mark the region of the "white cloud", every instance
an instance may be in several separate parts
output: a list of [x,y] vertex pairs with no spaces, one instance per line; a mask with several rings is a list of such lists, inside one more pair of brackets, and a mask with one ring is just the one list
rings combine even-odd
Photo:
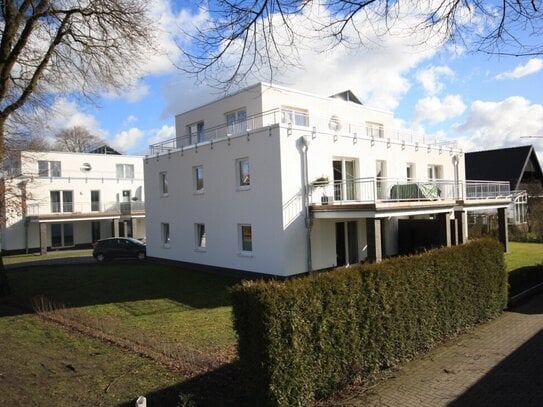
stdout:
[[435,96],[429,96],[418,101],[415,108],[415,121],[425,120],[432,123],[438,123],[463,114],[466,108],[460,95],[449,95],[442,99]]
[[456,130],[465,133],[459,140],[466,151],[534,144],[535,150],[543,154],[543,138],[524,138],[532,136],[543,136],[543,105],[532,103],[523,97],[514,96],[498,102],[493,102],[477,100],[472,104],[466,121],[458,126]]
[[95,135],[102,137],[107,137],[107,132],[100,125],[94,115],[84,112],[78,104],[65,98],[58,98],[53,104],[43,115],[46,119],[45,125],[47,129],[46,133],[53,135],[62,129],[77,126],[85,127],[90,132]]
[[149,134],[153,136],[148,140],[148,144],[152,144],[171,139],[175,138],[175,126],[173,126],[163,125],[161,128],[157,129],[153,129],[149,131]]
[[422,85],[425,90],[431,95],[437,94],[444,88],[444,84],[439,81],[439,77],[454,77],[454,72],[447,66],[434,66],[417,72],[417,79]]
[[526,64],[518,66],[511,71],[501,73],[495,76],[495,79],[501,80],[510,79],[518,79],[538,72],[543,69],[543,59],[539,58],[531,58]]
[[113,137],[112,144],[113,147],[122,151],[127,151],[137,146],[142,139],[145,133],[137,127],[133,127],[128,130],[118,133]]

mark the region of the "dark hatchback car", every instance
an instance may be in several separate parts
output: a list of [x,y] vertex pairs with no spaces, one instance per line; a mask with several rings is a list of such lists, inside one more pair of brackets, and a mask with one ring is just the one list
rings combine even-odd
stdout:
[[139,260],[144,260],[146,257],[146,245],[138,240],[131,238],[110,238],[97,241],[94,246],[93,252],[93,256],[99,263],[109,259],[120,258],[135,258]]

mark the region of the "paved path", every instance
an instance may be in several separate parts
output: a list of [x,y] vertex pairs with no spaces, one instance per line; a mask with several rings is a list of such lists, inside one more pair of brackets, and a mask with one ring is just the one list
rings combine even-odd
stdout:
[[35,266],[60,265],[71,265],[96,263],[96,260],[91,256],[82,256],[78,257],[55,258],[34,260],[17,263],[7,264],[5,265],[6,269],[18,269],[30,267]]
[[418,407],[453,406],[543,406],[543,294],[540,293],[529,301],[504,314],[497,319],[438,347],[425,356],[406,365],[391,378],[364,392],[342,401],[340,405],[367,406],[414,406]]

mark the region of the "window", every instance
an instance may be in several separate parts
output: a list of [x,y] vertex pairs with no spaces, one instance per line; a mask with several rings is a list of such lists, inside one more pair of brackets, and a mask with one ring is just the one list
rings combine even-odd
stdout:
[[240,249],[241,253],[252,253],[252,229],[251,225],[244,224],[246,225],[239,225],[239,235]]
[[194,144],[199,143],[204,141],[204,122],[197,122],[199,123],[194,123],[188,126],[187,127],[188,136],[189,140],[189,144]]
[[134,177],[134,165],[132,164],[116,164],[116,174],[117,178],[133,179]]
[[91,211],[99,211],[100,209],[100,191],[98,190],[92,190],[91,193]]
[[442,166],[438,165],[428,165],[428,179],[429,181],[433,180],[442,179]]
[[410,181],[416,178],[415,165],[414,163],[407,163],[406,166],[406,177],[408,181]]
[[51,211],[52,213],[69,212],[73,212],[73,191],[50,191]]
[[62,224],[51,224],[51,247],[67,247],[74,246],[73,223],[64,223]]
[[250,175],[249,158],[244,158],[236,160],[238,187],[246,187],[250,186]]
[[168,186],[167,173],[165,172],[160,172],[159,175],[160,191],[162,195],[168,195]]
[[294,108],[287,108],[281,108],[281,122],[284,124],[290,124],[298,126],[309,127],[309,116],[307,110],[305,110]]
[[169,247],[170,243],[170,230],[169,223],[161,223],[161,242],[163,246],[168,247]]
[[38,160],[38,172],[40,177],[61,177],[61,161],[48,161]]
[[196,248],[202,250],[206,248],[206,237],[205,224],[195,224],[196,247]]
[[372,138],[384,138],[384,128],[383,124],[379,123],[370,122],[366,122],[366,127],[367,137]]
[[203,166],[195,166],[197,167],[193,167],[194,181],[194,190],[197,192],[203,192],[204,190],[204,173]]
[[378,199],[387,199],[387,183],[386,176],[387,170],[386,165],[386,161],[380,160],[376,160],[376,190]]
[[247,118],[246,109],[244,108],[239,110],[227,113],[226,116],[226,120],[228,129],[228,133],[234,135],[243,133],[247,131]]

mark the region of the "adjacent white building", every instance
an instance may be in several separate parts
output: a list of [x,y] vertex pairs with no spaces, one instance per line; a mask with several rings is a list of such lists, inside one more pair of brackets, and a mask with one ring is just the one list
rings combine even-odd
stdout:
[[463,242],[467,236],[466,211],[475,208],[505,208],[510,201],[508,182],[469,183],[464,178],[464,154],[453,144],[418,138],[410,133],[396,130],[392,113],[364,106],[349,90],[329,98],[263,83],[259,83],[234,94],[176,116],[176,138],[152,145],[144,166],[145,176],[148,256],[199,264],[282,276],[286,276],[364,261],[379,261],[382,257],[411,252],[429,247]]
[[143,178],[143,157],[113,154],[53,152],[36,152],[25,151],[13,154],[4,178],[7,201],[4,209],[6,221],[2,228],[2,248],[5,253],[29,252],[82,247],[88,247],[97,240],[111,236],[145,237],[145,220]]

